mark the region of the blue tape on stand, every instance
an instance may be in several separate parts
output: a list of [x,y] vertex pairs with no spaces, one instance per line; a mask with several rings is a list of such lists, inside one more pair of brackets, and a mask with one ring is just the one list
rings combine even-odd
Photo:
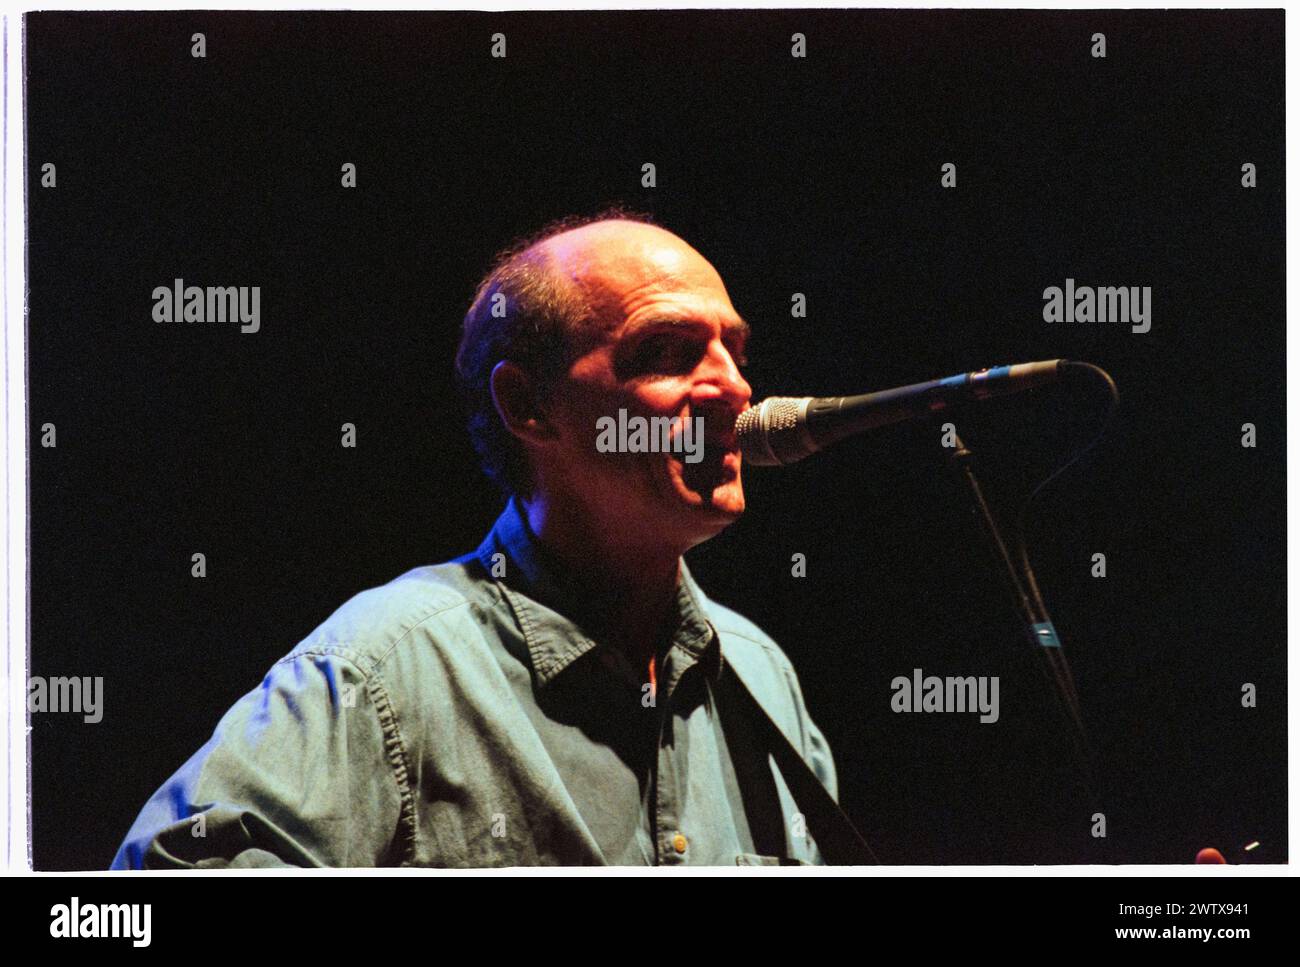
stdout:
[[1055,629],[1051,622],[1041,622],[1033,624],[1033,630],[1038,644],[1045,647],[1054,647],[1059,648],[1061,645]]

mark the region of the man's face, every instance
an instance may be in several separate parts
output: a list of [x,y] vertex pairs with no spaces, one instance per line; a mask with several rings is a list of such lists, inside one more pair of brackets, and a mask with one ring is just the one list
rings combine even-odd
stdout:
[[[554,397],[565,417],[556,422],[566,485],[589,505],[599,502],[602,518],[624,521],[629,540],[653,536],[689,547],[720,532],[743,512],[745,505],[734,420],[749,404],[751,388],[740,373],[749,328],[733,307],[719,275],[703,257],[682,240],[660,228],[632,222],[610,220],[565,233],[547,242],[559,265],[595,309],[599,322],[593,345],[573,362]],[[685,452],[598,452],[597,423],[603,416],[618,419],[620,408],[630,417],[703,418],[703,457]],[[678,422],[673,433],[681,433],[686,422]]]

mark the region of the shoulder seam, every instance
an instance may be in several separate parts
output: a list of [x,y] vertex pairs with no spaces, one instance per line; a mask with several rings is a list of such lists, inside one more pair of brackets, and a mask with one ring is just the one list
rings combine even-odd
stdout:
[[373,677],[367,677],[367,686],[383,731],[390,766],[398,787],[400,803],[399,824],[402,830],[403,850],[407,862],[413,862],[416,852],[416,829],[415,806],[410,786],[409,758],[396,714],[393,709],[380,675],[376,672]]
[[[276,662],[277,666],[308,656],[328,656],[337,658],[352,667],[361,675],[375,710],[389,764],[398,789],[399,799],[399,826],[402,831],[404,853],[413,860],[416,847],[415,806],[409,780],[410,772],[408,755],[397,718],[377,666],[369,670],[363,667],[355,650],[345,645],[311,647],[295,651]],[[386,848],[386,852],[392,849],[391,842]]]
[[273,667],[292,662],[302,657],[317,656],[328,656],[337,657],[351,665],[368,681],[371,672],[365,668],[362,660],[362,656],[358,650],[345,643],[339,643],[332,645],[320,645],[304,648],[295,648],[273,663]]
[[458,593],[459,601],[438,608],[426,614],[405,630],[375,662],[376,670],[401,643],[417,628],[432,619],[455,609],[469,605],[469,600]]
[[426,622],[445,613],[470,604],[470,600],[456,592],[457,600],[451,603],[441,604],[424,614],[404,629],[378,658],[369,655],[352,640],[338,640],[328,643],[319,642],[305,647],[297,647],[275,663],[278,664],[308,655],[336,655],[350,661],[366,674],[377,671],[397,646],[403,642],[412,632]]

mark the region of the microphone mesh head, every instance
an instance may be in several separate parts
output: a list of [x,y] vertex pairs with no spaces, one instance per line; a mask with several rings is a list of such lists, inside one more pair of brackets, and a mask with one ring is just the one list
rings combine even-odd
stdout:
[[768,412],[767,429],[769,433],[785,431],[794,429],[798,421],[799,401],[793,398],[783,397],[773,397],[768,400]]
[[737,417],[735,428],[737,439],[744,461],[755,465],[764,466],[773,465],[774,458],[766,444],[762,427],[761,414],[762,404],[752,406]]
[[778,466],[785,462],[777,456],[773,443],[797,428],[800,400],[787,397],[770,397],[742,413],[735,422],[737,438],[744,460],[758,466]]
[[751,433],[755,432],[759,425],[759,406],[751,406],[739,415],[736,420],[735,427],[737,434],[743,437]]

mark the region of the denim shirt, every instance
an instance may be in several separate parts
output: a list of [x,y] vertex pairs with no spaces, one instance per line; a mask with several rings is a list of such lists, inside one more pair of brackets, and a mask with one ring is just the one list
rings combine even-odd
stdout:
[[583,603],[591,598],[550,561],[512,499],[477,552],[440,565],[421,567],[352,598],[284,658],[222,717],[212,738],[149,799],[113,860],[113,868],[303,867],[756,864],[821,862],[785,781],[727,691],[719,670],[728,663],[834,796],[837,781],[829,747],[807,713],[793,667],[778,646],[751,622],[705,597],[682,560],[672,635],[654,683],[601,638],[602,616]]

